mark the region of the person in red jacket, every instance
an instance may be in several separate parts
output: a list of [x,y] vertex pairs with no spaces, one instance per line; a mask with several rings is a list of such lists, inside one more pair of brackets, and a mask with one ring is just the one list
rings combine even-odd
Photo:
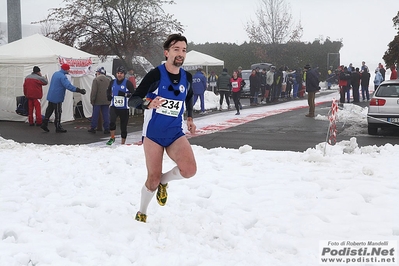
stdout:
[[28,101],[28,121],[30,126],[35,126],[34,122],[33,113],[35,109],[36,121],[36,126],[41,126],[42,122],[41,107],[41,103],[40,101],[43,95],[42,86],[47,85],[48,81],[46,77],[42,77],[40,68],[38,66],[34,66],[31,74],[26,77],[23,86],[24,94]]
[[398,74],[396,69],[394,65],[391,65],[390,69],[391,69],[390,81],[391,80],[398,79]]

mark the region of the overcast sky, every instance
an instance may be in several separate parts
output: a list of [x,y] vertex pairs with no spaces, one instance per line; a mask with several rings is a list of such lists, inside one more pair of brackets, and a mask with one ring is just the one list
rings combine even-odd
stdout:
[[[356,66],[360,66],[363,59],[372,70],[378,62],[383,62],[382,57],[386,50],[388,44],[396,34],[392,20],[399,10],[399,4],[391,0],[353,0],[349,1],[343,0],[285,0],[296,22],[300,20],[304,30],[302,41],[307,41],[311,42],[315,39],[321,37],[329,37],[332,41],[342,39],[344,46],[341,50],[341,63],[347,65],[352,62]],[[165,7],[165,11],[171,14],[186,27],[184,34],[190,42],[199,43],[227,42],[240,44],[249,40],[245,28],[250,19],[255,19],[255,12],[261,5],[261,0],[231,0],[227,1],[221,0],[175,0],[176,5],[169,5]],[[37,0],[33,1],[21,1],[22,23],[28,24],[32,21],[37,21],[45,18],[50,8],[59,7],[63,0]],[[6,0],[0,0],[0,21],[6,22],[7,15]]]

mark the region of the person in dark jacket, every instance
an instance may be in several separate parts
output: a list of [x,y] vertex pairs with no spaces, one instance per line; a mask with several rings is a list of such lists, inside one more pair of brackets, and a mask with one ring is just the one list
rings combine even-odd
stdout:
[[93,111],[91,121],[91,128],[87,131],[91,133],[96,133],[96,131],[100,115],[100,112],[103,122],[104,134],[110,134],[110,128],[109,123],[110,125],[109,114],[109,108],[110,102],[107,97],[107,90],[110,82],[106,75],[106,70],[102,67],[96,70],[96,77],[93,81],[92,84],[90,97],[90,101],[93,107]]
[[357,67],[351,74],[351,81],[353,96],[353,102],[358,103],[360,100],[359,90],[360,84],[360,69]]
[[369,69],[366,67],[365,66],[361,75],[361,81],[362,99],[364,101],[367,99],[368,102],[370,99],[369,92],[369,88],[370,76]]
[[220,102],[220,107],[219,111],[223,111],[222,110],[223,99],[225,98],[228,109],[230,109],[230,99],[229,101],[231,88],[230,84],[230,80],[231,76],[228,73],[227,69],[225,67],[222,72],[219,76],[217,81],[217,85],[219,96],[220,94],[220,99],[219,104]]
[[320,90],[319,84],[319,80],[318,73],[314,70],[316,69],[311,69],[310,65],[308,64],[304,67],[304,71],[306,71],[306,92],[308,93],[308,97],[309,113],[304,116],[309,117],[315,117],[315,97],[316,93]]
[[382,76],[382,81],[385,81],[385,77],[386,71],[384,67],[380,62],[379,65],[377,69],[378,69]]
[[34,126],[34,122],[33,115],[35,109],[36,121],[36,126],[41,126],[42,122],[41,107],[41,103],[40,101],[43,95],[42,85],[43,86],[48,84],[47,77],[42,77],[40,68],[36,66],[33,67],[33,72],[25,78],[23,86],[24,94],[28,101],[28,121],[30,126]]
[[257,69],[253,69],[251,74],[249,78],[250,86],[250,106],[254,106],[258,105],[258,100],[257,102],[258,96],[258,95],[261,84],[260,76],[256,70]]
[[194,95],[193,106],[196,102],[199,97],[200,99],[200,106],[201,110],[200,114],[202,115],[205,114],[205,109],[204,94],[207,87],[207,79],[203,73],[201,68],[198,68],[192,79],[192,84]]
[[340,71],[339,74],[339,78],[340,96],[340,102],[341,104],[345,103],[345,95],[349,89],[350,84],[349,79],[350,81],[350,75],[348,72],[347,67],[344,67],[343,65],[339,67]]
[[48,105],[46,110],[44,119],[41,127],[44,131],[49,132],[48,125],[49,119],[55,110],[55,118],[54,123],[57,133],[64,133],[68,131],[62,128],[61,123],[62,104],[65,98],[65,94],[67,89],[73,92],[77,92],[82,94],[86,94],[86,90],[73,86],[66,76],[69,73],[70,67],[68,64],[61,64],[61,70],[54,73],[51,79],[49,90],[47,95]]

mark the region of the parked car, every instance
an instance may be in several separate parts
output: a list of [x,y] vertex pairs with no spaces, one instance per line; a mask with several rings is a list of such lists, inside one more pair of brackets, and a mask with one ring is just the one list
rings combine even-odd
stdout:
[[267,63],[257,63],[251,65],[251,69],[249,70],[242,70],[242,77],[246,84],[244,87],[241,95],[243,96],[247,96],[250,95],[250,87],[249,76],[251,75],[252,71],[252,69],[256,69],[258,66],[261,71],[264,67],[265,68],[267,72],[273,64]]
[[251,67],[251,69],[254,69],[258,67],[261,70],[265,68],[267,72],[269,70],[272,65],[273,64],[267,63],[255,63],[257,64],[252,64]]
[[368,134],[372,135],[376,135],[378,132],[378,128],[395,127],[399,126],[399,80],[397,79],[395,80],[389,80],[382,82],[378,88],[374,92],[370,101],[369,106],[367,119],[368,125]]

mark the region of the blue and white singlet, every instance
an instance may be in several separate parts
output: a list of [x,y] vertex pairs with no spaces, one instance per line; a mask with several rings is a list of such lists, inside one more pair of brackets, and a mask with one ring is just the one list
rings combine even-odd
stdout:
[[[159,96],[166,100],[159,109],[146,109],[144,114],[143,135],[149,138],[163,146],[164,140],[168,139],[170,140],[174,140],[183,135],[183,125],[184,117],[183,119],[185,101],[187,94],[188,85],[186,73],[183,69],[180,69],[180,80],[178,84],[174,84],[170,79],[164,64],[158,66],[160,73],[160,79],[158,87],[153,92],[149,92],[145,97],[153,99]],[[173,89],[171,91],[170,85]],[[176,95],[178,90],[180,92]],[[171,143],[169,140],[167,143]]]

